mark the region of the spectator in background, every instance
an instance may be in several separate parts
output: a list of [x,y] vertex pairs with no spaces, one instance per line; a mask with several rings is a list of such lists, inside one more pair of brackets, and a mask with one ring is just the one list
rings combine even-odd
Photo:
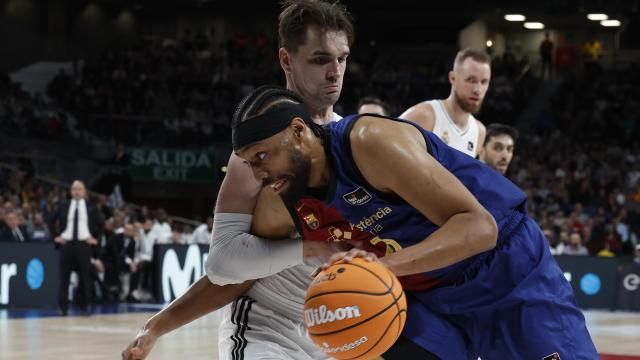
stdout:
[[541,60],[541,78],[544,79],[545,77],[545,70],[548,74],[548,78],[551,79],[552,77],[552,66],[553,50],[554,46],[553,42],[550,37],[550,32],[546,31],[544,40],[541,43],[539,49]]
[[380,115],[385,116],[389,116],[389,109],[387,104],[378,97],[363,97],[359,102],[357,109],[358,114],[363,114],[367,113]]
[[518,132],[514,127],[498,123],[494,123],[487,126],[487,131],[484,143],[480,151],[479,158],[481,161],[502,174],[505,175],[512,160],[515,148],[515,143],[518,136]]
[[155,213],[155,220],[150,232],[150,235],[153,239],[153,244],[169,244],[174,242],[172,230],[171,226],[168,222],[168,216],[166,212],[163,208],[159,208]]
[[53,217],[51,228],[56,236],[54,240],[60,247],[60,278],[59,303],[62,314],[66,316],[68,312],[68,300],[69,277],[72,270],[76,270],[79,278],[79,297],[78,302],[85,314],[89,316],[89,305],[91,300],[92,280],[91,260],[92,256],[92,247],[98,245],[97,239],[102,236],[104,221],[96,207],[87,200],[85,184],[81,181],[77,180],[72,183],[71,190],[72,200],[61,203]]
[[139,301],[144,300],[151,300],[153,267],[153,249],[155,238],[152,233],[152,229],[154,225],[154,220],[150,217],[145,217],[142,223],[138,222],[134,224],[134,231],[137,235],[138,244],[136,249],[134,261],[136,265],[136,271],[131,275],[130,282],[130,293],[129,300]]
[[555,235],[553,231],[549,229],[543,229],[543,233],[548,242],[550,247],[550,251],[552,255],[562,255],[563,250],[565,246]]
[[562,252],[562,255],[585,256],[589,255],[587,248],[582,244],[582,240],[581,235],[577,232],[572,232],[569,236],[569,245],[565,246]]
[[206,220],[206,223],[200,225],[193,231],[193,235],[191,238],[192,243],[200,244],[205,245],[209,245],[210,243],[213,229],[214,219],[213,215],[209,215]]
[[26,226],[20,226],[18,216],[16,211],[9,211],[5,216],[4,221],[6,226],[0,234],[0,241],[13,242],[26,242],[31,241]]
[[43,217],[41,213],[37,213],[34,215],[33,226],[30,234],[32,241],[37,242],[48,242],[52,240],[50,232],[48,225],[44,222]]
[[119,299],[124,299],[130,295],[129,277],[125,275],[137,272],[137,266],[134,260],[136,248],[135,229],[132,224],[127,224],[123,226],[122,231],[118,231],[114,236],[110,238],[105,248],[103,257],[105,268],[105,281],[110,287],[110,291],[118,294]]

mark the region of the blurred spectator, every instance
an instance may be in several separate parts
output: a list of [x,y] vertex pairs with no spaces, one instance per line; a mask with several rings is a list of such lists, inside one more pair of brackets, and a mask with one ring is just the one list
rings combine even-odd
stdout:
[[168,222],[168,217],[166,211],[161,208],[155,211],[155,220],[150,232],[150,236],[153,240],[153,244],[169,244],[175,241],[172,230],[171,226]]
[[133,224],[126,224],[109,239],[105,247],[102,258],[105,266],[105,283],[109,288],[109,292],[115,295],[114,297],[124,300],[129,294],[129,281],[128,277],[123,280],[123,275],[137,272],[137,266],[134,261],[136,248],[135,231]]
[[365,97],[360,100],[357,107],[357,114],[363,114],[367,113],[380,115],[385,116],[389,116],[389,112],[387,104],[380,99],[376,97],[372,97],[368,96],[370,97]]
[[582,243],[581,235],[577,232],[573,232],[569,237],[569,243],[564,248],[561,255],[585,256],[590,255],[587,249]]
[[32,241],[37,242],[48,242],[53,240],[50,233],[48,225],[44,222],[43,217],[40,213],[35,213],[34,218],[33,225],[30,231],[30,235],[32,239]]
[[550,37],[550,33],[547,31],[544,39],[541,43],[539,49],[541,60],[541,78],[544,79],[545,77],[545,71],[549,77],[546,78],[550,79],[552,78],[553,70],[553,65],[552,61],[554,44]]
[[201,244],[206,245],[210,245],[211,238],[213,230],[214,218],[213,216],[208,216],[205,223],[200,225],[193,231],[193,235],[191,238],[191,243]]
[[0,234],[0,241],[13,242],[26,242],[31,241],[26,226],[20,225],[16,211],[10,211],[4,215],[4,221],[6,226]]

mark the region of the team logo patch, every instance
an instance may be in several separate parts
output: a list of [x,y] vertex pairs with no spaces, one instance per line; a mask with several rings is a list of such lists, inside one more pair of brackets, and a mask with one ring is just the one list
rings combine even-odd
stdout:
[[541,360],[561,360],[559,353],[555,352],[555,353],[546,356]]
[[474,146],[473,142],[469,141],[467,145],[468,152],[469,151],[473,151],[474,147]]
[[343,199],[350,204],[356,206],[365,204],[371,200],[372,196],[362,187],[358,187],[357,189],[347,194],[343,195]]
[[444,131],[441,138],[446,144],[449,144],[449,135],[447,130],[444,130]]
[[316,214],[310,213],[303,217],[305,222],[306,222],[307,226],[313,230],[314,230],[318,229],[319,225],[319,222],[315,215]]

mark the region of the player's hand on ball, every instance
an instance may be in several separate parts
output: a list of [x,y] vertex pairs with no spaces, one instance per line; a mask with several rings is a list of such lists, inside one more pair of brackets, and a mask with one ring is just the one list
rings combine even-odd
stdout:
[[147,329],[141,329],[138,333],[136,337],[127,347],[122,353],[122,360],[140,360],[144,359],[148,356],[156,342],[158,338],[157,336]]
[[361,249],[355,248],[350,249],[352,250],[334,253],[322,266],[314,271],[311,276],[314,277],[319,273],[327,268],[336,262],[341,260],[347,262],[347,263],[351,262],[354,258],[359,257],[364,259],[367,261],[372,261],[379,262],[378,258],[375,253],[369,252]]

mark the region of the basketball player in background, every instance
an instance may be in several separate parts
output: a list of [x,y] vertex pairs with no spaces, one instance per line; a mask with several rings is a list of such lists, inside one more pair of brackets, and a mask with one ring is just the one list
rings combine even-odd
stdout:
[[368,113],[381,115],[385,116],[389,116],[389,112],[388,105],[383,101],[379,98],[375,97],[363,97],[359,102],[357,109],[357,113],[360,114]]
[[[318,197],[353,223],[383,238],[395,240],[398,250],[383,257],[379,260],[398,276],[418,275],[433,286],[425,291],[414,291],[407,294],[415,308],[409,310],[403,335],[416,345],[429,350],[442,359],[552,359],[594,359],[598,357],[581,312],[577,307],[571,287],[553,258],[540,228],[526,213],[526,195],[511,182],[474,159],[446,145],[434,134],[412,123],[371,115],[353,115],[323,127],[314,124],[297,95],[283,90],[278,92],[270,88],[259,88],[241,102],[232,121],[234,152],[250,164],[256,178],[279,193],[290,207],[303,195],[306,187],[326,191]],[[332,261],[360,256],[374,260],[374,254],[358,249],[332,255]]]
[[506,174],[514,153],[516,141],[519,135],[518,130],[510,126],[498,123],[493,123],[487,126],[487,132],[485,141],[479,155],[479,159],[484,163],[504,175]]
[[[229,160],[227,173],[219,192],[215,210],[214,235],[206,268],[207,276],[201,278],[166,308],[148,320],[135,339],[122,353],[123,359],[145,359],[160,336],[220,308],[234,300],[233,304],[225,310],[219,331],[219,352],[221,360],[231,359],[240,356],[249,359],[322,359],[328,357],[308,339],[302,321],[302,309],[306,290],[311,280],[309,275],[321,261],[305,265],[304,260],[327,257],[336,249],[323,243],[290,238],[295,227],[287,210],[278,198],[278,204],[271,201],[268,194],[259,199],[262,184],[254,179],[248,164],[233,154]],[[279,18],[279,61],[285,73],[287,88],[303,96],[314,122],[325,124],[337,120],[341,117],[333,112],[333,106],[340,96],[347,59],[354,36],[354,30],[347,10],[342,4],[313,0],[293,0],[284,2]],[[269,214],[268,221],[253,223],[254,231],[275,239],[290,239],[274,241],[250,235],[254,210]],[[247,292],[247,296],[238,297]]]
[[398,117],[413,122],[432,132],[441,138],[446,144],[475,158],[478,154],[479,148],[484,142],[486,130],[484,125],[472,115],[480,111],[484,98],[489,87],[491,76],[491,58],[485,51],[467,48],[458,52],[454,60],[453,69],[449,72],[448,77],[451,87],[450,97],[444,100],[433,100],[422,102],[411,107]]

